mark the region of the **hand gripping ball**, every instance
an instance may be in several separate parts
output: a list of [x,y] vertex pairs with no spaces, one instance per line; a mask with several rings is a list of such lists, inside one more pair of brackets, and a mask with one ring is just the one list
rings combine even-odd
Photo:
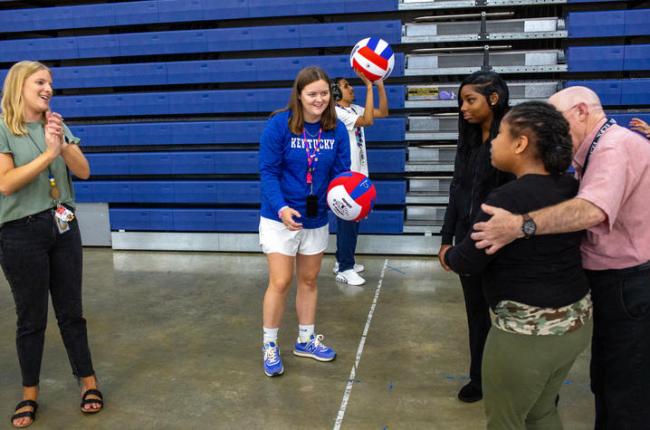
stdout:
[[354,47],[350,55],[350,61],[351,67],[363,74],[371,81],[382,80],[389,76],[393,69],[394,65],[394,54],[389,44],[385,41],[377,37],[369,37],[358,42]]
[[376,191],[375,187],[372,183],[365,175],[355,172],[344,172],[333,179],[330,183],[328,189],[327,198],[328,206],[336,216],[344,220],[351,221],[359,221],[367,217],[374,205],[376,197]]

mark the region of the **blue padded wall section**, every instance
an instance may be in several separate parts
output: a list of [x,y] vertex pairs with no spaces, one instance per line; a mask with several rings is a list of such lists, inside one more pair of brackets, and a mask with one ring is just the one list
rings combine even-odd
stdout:
[[[87,58],[210,52],[222,52],[344,46],[352,46],[359,40],[370,35],[383,38],[389,43],[401,43],[401,22],[396,20],[384,21],[290,25],[284,26],[252,27],[199,30],[190,30],[91,36],[49,38],[0,41],[0,62],[22,61],[27,51],[34,60]],[[329,34],[325,39],[322,34]]]
[[50,7],[45,15],[41,9],[24,9],[0,11],[0,27],[5,33],[13,32],[75,28],[83,28],[178,22],[284,16],[352,13],[394,11],[398,10],[397,0],[218,0],[162,0],[74,6]]
[[614,46],[591,46],[569,47],[567,51],[567,57],[568,69],[570,72],[591,71],[619,71],[623,70],[624,64],[625,47],[622,45],[616,45]]
[[[77,201],[82,203],[97,202],[120,203],[193,203],[216,204],[258,204],[260,199],[260,182],[255,180],[225,180],[149,181],[75,181],[74,185]],[[376,206],[387,205],[401,205],[405,204],[406,188],[406,180],[380,180],[373,182],[377,190],[377,199]]]
[[[257,232],[259,225],[259,211],[255,209],[190,209],[168,208],[113,208],[109,210],[111,230],[152,231],[210,231],[233,232]],[[392,234],[400,234],[403,230],[403,210],[385,210],[377,209],[370,214],[367,220],[362,221],[360,228],[361,233]],[[330,213],[330,231],[335,231],[334,215]]]
[[[84,146],[129,146],[162,145],[207,144],[257,144],[266,124],[266,120],[247,120],[243,121],[178,122],[134,123],[121,124],[77,125],[70,126],[73,133],[82,140]],[[371,142],[401,142],[405,139],[406,119],[402,117],[376,119],[373,127],[366,128],[366,139]]]
[[[65,113],[66,118],[126,116],[195,114],[204,113],[224,113],[271,112],[287,103],[291,90],[287,88],[273,89],[225,90],[168,92],[162,92],[76,96],[61,96],[53,98],[51,104],[53,110]],[[405,87],[401,85],[386,86],[390,108],[403,109],[405,98]],[[358,99],[365,99],[365,89],[359,91]]]

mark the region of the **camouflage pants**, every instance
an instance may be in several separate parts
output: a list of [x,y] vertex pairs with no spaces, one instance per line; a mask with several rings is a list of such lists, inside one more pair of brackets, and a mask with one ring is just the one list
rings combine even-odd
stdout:
[[581,328],[563,335],[526,335],[506,332],[495,327],[490,330],[486,343],[483,360],[483,390],[488,430],[557,430],[563,428],[555,404],[556,397],[577,356],[586,349],[590,342],[592,330],[591,318]]

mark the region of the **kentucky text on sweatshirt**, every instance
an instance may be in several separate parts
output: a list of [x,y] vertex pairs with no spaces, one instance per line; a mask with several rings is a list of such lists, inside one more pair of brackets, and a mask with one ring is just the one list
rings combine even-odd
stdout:
[[[344,125],[338,119],[336,128],[328,131],[323,130],[319,137],[320,123],[305,123],[306,132],[304,136],[291,133],[288,124],[290,112],[284,110],[269,119],[260,141],[259,161],[261,185],[261,216],[268,219],[279,221],[278,210],[287,205],[302,214],[296,221],[303,224],[303,228],[317,228],[326,225],[328,221],[326,196],[328,184],[335,176],[350,169],[350,153],[348,133]],[[318,145],[317,160],[313,177],[313,193],[318,199],[318,215],[310,219],[306,215],[306,200],[311,188],[307,183],[307,150],[314,150],[314,145]]]

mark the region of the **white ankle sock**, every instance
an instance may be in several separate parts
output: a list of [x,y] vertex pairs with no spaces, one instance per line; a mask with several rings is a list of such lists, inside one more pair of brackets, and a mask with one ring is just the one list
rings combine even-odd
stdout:
[[298,338],[300,343],[304,343],[309,341],[311,336],[314,335],[315,329],[315,325],[311,324],[313,325],[299,325],[299,331]]
[[280,330],[277,328],[269,328],[263,327],[263,342],[264,344],[268,343],[273,342],[277,345],[278,331]]

